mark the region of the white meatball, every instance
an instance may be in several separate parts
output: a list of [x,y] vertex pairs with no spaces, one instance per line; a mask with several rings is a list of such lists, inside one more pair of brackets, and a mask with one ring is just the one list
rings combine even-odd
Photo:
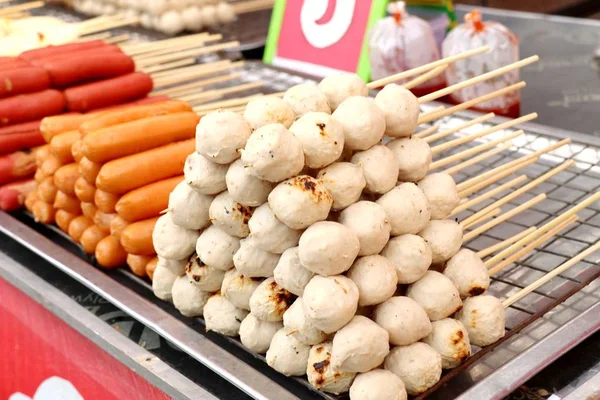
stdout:
[[183,10],[182,15],[183,20],[186,30],[193,32],[197,32],[201,31],[203,27],[202,14],[201,8],[197,6],[191,6]]
[[353,383],[349,392],[351,400],[407,400],[407,394],[404,383],[396,375],[389,371],[380,369],[376,369],[365,373],[358,374]]
[[192,189],[185,181],[181,181],[170,194],[168,206],[172,221],[177,225],[187,229],[198,230],[202,229],[210,223],[209,214],[209,208],[213,198],[207,195],[201,194]]
[[366,184],[365,190],[370,193],[383,194],[388,192],[397,184],[399,172],[398,163],[393,152],[385,146],[378,144],[366,150],[357,152],[351,157],[351,162],[361,167]]
[[283,328],[282,322],[272,322],[259,320],[253,314],[248,314],[241,324],[239,331],[240,339],[243,345],[250,350],[256,353],[262,354],[266,353],[276,332]]
[[331,111],[335,111],[341,102],[352,96],[367,96],[369,91],[364,81],[358,75],[349,73],[336,74],[325,78],[319,83],[318,88],[326,97]]
[[344,393],[348,391],[357,373],[342,371],[332,365],[331,360],[331,356],[333,344],[330,341],[312,346],[309,354],[306,372],[309,383],[315,388],[321,391],[336,394]]
[[202,232],[196,243],[196,253],[204,263],[218,269],[225,271],[229,270],[234,266],[233,257],[240,247],[240,239],[229,235],[212,224]]
[[396,290],[397,282],[397,276],[395,268],[385,257],[378,255],[373,255],[358,258],[351,267],[346,275],[349,278],[355,283],[359,291],[359,306],[366,306],[379,304],[392,297]]
[[266,354],[266,358],[267,364],[277,371],[287,376],[303,376],[306,372],[306,367],[309,357],[310,346],[301,342],[293,335],[288,335],[283,327],[274,335],[269,348]]
[[188,277],[184,275],[177,278],[174,283],[172,289],[172,297],[174,305],[184,316],[191,317],[201,316],[203,312],[203,309],[210,296],[210,293],[206,291],[202,291],[200,288],[190,281]]
[[242,117],[237,113],[227,110],[219,109],[208,114],[201,118],[196,130],[196,151],[211,161],[220,164],[228,164],[240,157],[239,150],[244,148],[251,133],[250,127]]
[[187,157],[184,167],[184,175],[186,183],[192,187],[196,191],[201,194],[211,195],[219,193],[227,189],[225,177],[229,166],[213,163],[198,153],[194,152]]
[[317,112],[331,114],[331,110],[328,104],[327,98],[316,86],[308,84],[298,84],[288,89],[284,94],[283,99],[293,110],[297,118],[302,116],[310,112]]
[[290,128],[295,119],[295,115],[293,110],[285,101],[278,97],[274,96],[260,96],[250,101],[247,105],[244,112],[244,118],[248,123],[252,130],[256,130],[266,125],[273,124],[281,124],[286,128]]
[[423,192],[413,183],[402,183],[379,198],[376,203],[383,207],[386,212],[389,221],[391,225],[391,235],[396,236],[406,234],[416,234],[425,228],[430,220],[430,206]]
[[284,312],[287,310],[294,300],[292,294],[278,285],[273,278],[268,278],[259,285],[250,298],[250,312],[259,319],[267,321],[282,321]]
[[173,273],[173,271],[163,266],[158,267],[155,269],[152,281],[152,287],[154,295],[162,300],[168,301],[172,301],[172,288],[176,279],[179,278],[177,274]]
[[387,331],[368,318],[361,316],[355,316],[350,322],[335,334],[332,344],[331,361],[333,367],[346,372],[366,372],[377,367],[382,364],[389,351],[389,336]]
[[183,259],[189,256],[194,252],[194,248],[199,235],[198,231],[183,228],[174,224],[169,213],[159,217],[156,223],[152,235],[153,245],[156,252],[159,256],[170,259],[179,260]]
[[321,112],[308,112],[293,123],[289,130],[301,141],[305,157],[305,162],[308,167],[316,169],[324,167],[336,161],[342,154],[344,146],[344,135],[342,126],[337,120],[327,113]]
[[234,337],[238,335],[241,323],[245,319],[248,314],[248,311],[236,308],[230,301],[221,294],[215,294],[208,299],[203,311],[206,329],[208,331],[213,331],[226,336],[230,336]]
[[393,151],[399,166],[399,174],[398,179],[402,182],[418,182],[426,176],[432,161],[432,152],[428,143],[423,139],[415,137],[395,139],[386,144],[388,148]]
[[351,205],[341,212],[338,219],[339,223],[347,227],[357,235],[360,245],[359,256],[371,255],[380,253],[390,238],[391,226],[384,208],[375,202],[367,201],[360,201]]
[[406,295],[416,301],[425,311],[431,321],[439,320],[450,316],[462,308],[462,302],[457,289],[450,279],[438,272],[430,270],[419,280],[408,287]]
[[425,337],[431,333],[432,326],[427,314],[420,305],[409,297],[401,296],[395,296],[378,305],[373,314],[373,320],[387,331],[389,335],[390,343],[394,345],[408,345],[418,341]]
[[250,232],[248,225],[248,221],[252,215],[253,209],[243,205],[234,201],[230,194],[226,191],[216,196],[209,207],[209,214],[212,224],[230,235],[242,238],[247,237]]
[[329,221],[320,221],[310,226],[302,235],[299,242],[299,258],[302,265],[309,270],[317,274],[328,276],[341,274],[349,269],[359,253],[360,244],[357,235],[350,229],[340,223]]
[[305,268],[300,262],[298,253],[299,249],[298,247],[293,247],[283,252],[273,273],[275,281],[282,287],[292,293],[298,296],[302,296],[305,287],[314,275],[314,273]]
[[449,217],[454,209],[458,206],[461,200],[454,179],[448,173],[433,173],[428,175],[417,184],[423,191],[428,200],[431,207],[431,218],[436,220],[439,219],[445,219]]
[[416,235],[406,234],[391,239],[380,254],[387,258],[395,268],[399,284],[409,284],[415,282],[425,275],[432,262],[432,253],[425,240]]
[[167,0],[150,0],[150,1],[146,3],[147,9],[150,13],[157,15],[164,13],[168,8],[168,4]]
[[500,300],[493,296],[487,295],[480,295],[465,299],[462,310],[457,313],[456,318],[463,324],[467,331],[471,343],[478,346],[482,347],[490,345],[496,342],[505,335],[505,310]]
[[366,184],[362,171],[360,167],[351,163],[345,162],[337,162],[320,170],[317,176],[323,183],[333,198],[332,210],[341,210],[358,201]]
[[271,277],[279,259],[279,255],[267,252],[257,247],[251,237],[240,241],[240,247],[233,257],[233,263],[238,271],[245,276],[250,277]]
[[300,173],[304,166],[304,155],[301,142],[288,130],[282,124],[269,124],[257,129],[248,140],[246,148],[242,150],[241,158],[244,165],[252,175],[260,179],[272,182],[279,182],[292,177]]
[[164,33],[170,35],[175,35],[181,32],[185,29],[185,25],[182,18],[182,15],[178,12],[174,10],[169,10],[162,14],[159,21],[158,26],[159,30]]
[[340,122],[343,128],[346,148],[354,150],[365,150],[380,142],[383,137],[385,130],[385,117],[382,111],[377,107],[372,99],[366,97],[354,96],[348,98],[341,103],[332,115]]
[[235,269],[231,269],[225,273],[221,287],[221,293],[235,306],[241,309],[250,310],[250,298],[262,281],[262,278],[249,278],[241,274]]
[[325,220],[328,216],[334,200],[325,187],[322,181],[306,175],[301,175],[288,180],[281,183],[275,187],[268,197],[268,202],[269,206],[277,218],[288,226],[294,229],[303,229],[318,221]]
[[277,254],[281,254],[286,250],[297,245],[299,241],[302,232],[289,227],[277,219],[267,204],[264,204],[255,210],[248,222],[251,237],[252,237],[256,246],[263,250]]
[[216,15],[217,21],[221,24],[227,24],[232,22],[236,19],[236,15],[235,10],[229,3],[224,1],[217,4],[216,9]]
[[248,169],[246,168],[241,160],[237,160],[230,165],[225,177],[227,189],[233,199],[237,202],[246,206],[250,206],[254,207],[259,206],[267,201],[268,195],[275,186],[273,183],[259,179],[252,175]]
[[446,264],[443,274],[451,280],[458,289],[461,298],[465,298],[482,294],[489,288],[490,283],[490,279],[488,270],[479,256],[474,252],[468,249],[463,248],[456,253]]
[[461,226],[455,220],[431,220],[419,234],[427,243],[431,250],[432,254],[432,263],[435,265],[442,264],[448,260],[458,252],[462,244],[463,238],[463,231]]
[[188,279],[196,285],[201,290],[209,292],[214,292],[220,289],[225,275],[225,271],[212,267],[203,263],[201,259],[196,255],[192,255],[186,266],[186,272]]
[[285,312],[283,316],[283,324],[288,334],[296,336],[298,340],[309,345],[321,343],[326,340],[328,335],[316,327],[306,318],[302,303],[302,298],[298,298],[294,302]]
[[307,284],[303,296],[303,308],[306,316],[311,323],[317,328],[327,333],[333,333],[340,329],[350,321],[356,312],[358,305],[359,292],[357,287],[352,280],[343,276],[331,276],[325,277],[317,275]]
[[393,137],[410,137],[415,132],[420,111],[418,100],[412,92],[396,84],[388,84],[375,96],[375,102],[385,115],[386,127],[385,135]]
[[432,331],[423,341],[437,351],[442,356],[442,369],[448,369],[455,368],[467,359],[471,354],[471,347],[468,334],[462,323],[452,318],[446,318],[432,323]]
[[385,369],[391,371],[402,380],[405,385],[407,393],[411,395],[417,395],[424,392],[437,383],[440,379],[442,371],[442,363],[440,354],[428,345],[424,343],[418,342],[410,345],[394,347],[386,358],[384,364]]
[[216,26],[218,24],[216,7],[212,5],[206,5],[201,8],[201,19],[204,25],[209,28]]
[[159,256],[156,268],[163,267],[168,269],[172,271],[172,273],[178,276],[185,274],[185,268],[189,258],[185,258],[181,260],[173,260],[164,258]]

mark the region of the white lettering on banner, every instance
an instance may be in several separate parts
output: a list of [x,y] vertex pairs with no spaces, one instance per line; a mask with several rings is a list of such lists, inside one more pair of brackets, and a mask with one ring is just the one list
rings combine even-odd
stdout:
[[[305,0],[302,6],[300,20],[303,34],[307,40],[313,47],[322,49],[333,45],[343,38],[351,24],[355,10],[356,0]],[[335,6],[332,17],[327,21],[320,23],[319,22],[325,15],[331,2],[335,2]]]
[[65,400],[84,400],[84,399],[74,386],[73,384],[66,380],[55,376],[53,376],[42,382],[36,391],[33,398],[18,392],[11,395],[8,400],[58,400],[56,399]]

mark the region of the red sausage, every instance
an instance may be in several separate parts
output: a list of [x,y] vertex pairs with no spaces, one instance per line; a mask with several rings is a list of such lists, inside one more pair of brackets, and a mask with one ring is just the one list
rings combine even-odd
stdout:
[[36,190],[37,183],[32,179],[24,180],[6,185],[0,187],[0,209],[7,211],[12,211],[22,207],[28,194]]
[[0,67],[0,98],[22,94],[36,92],[51,88],[50,77],[47,71],[42,68],[36,67],[27,67],[8,70],[2,70]]
[[79,83],[115,77],[131,73],[135,71],[135,65],[132,58],[122,53],[98,53],[84,57],[65,58],[44,62],[43,66],[49,74],[53,85],[59,87],[64,87]]
[[83,112],[135,100],[145,96],[152,90],[153,86],[152,80],[148,74],[140,72],[133,73],[110,79],[69,88],[64,91],[69,110],[74,111]]
[[0,156],[0,184],[4,184],[4,183],[33,176],[36,169],[35,158],[35,154],[18,151],[4,156]]
[[15,57],[0,57],[0,70],[4,71],[6,70],[20,68],[29,67],[32,65],[26,61],[20,59]]
[[65,97],[62,92],[51,89],[31,94],[18,95],[0,100],[0,126],[15,124],[40,119],[44,117],[58,114],[65,110],[66,106],[66,102]]
[[60,53],[47,56],[40,58],[35,59],[30,61],[31,65],[41,66],[43,67],[46,62],[61,60],[66,60],[64,59],[72,60],[80,58],[89,57],[94,55],[103,54],[124,54],[118,46],[106,44],[105,46],[96,48],[86,49],[80,51],[76,51],[65,53]]
[[39,129],[41,120],[34,121],[28,122],[12,125],[0,128],[0,137],[5,135],[9,135],[19,133],[24,133]]
[[0,136],[0,154],[5,154],[14,152],[20,150],[30,148],[41,145],[46,143],[39,130],[33,130],[28,132],[8,135]]
[[73,43],[56,46],[49,46],[42,48],[30,50],[20,54],[19,58],[28,61],[42,58],[58,54],[70,53],[89,49],[107,46],[105,42],[101,40],[86,41],[88,42]]

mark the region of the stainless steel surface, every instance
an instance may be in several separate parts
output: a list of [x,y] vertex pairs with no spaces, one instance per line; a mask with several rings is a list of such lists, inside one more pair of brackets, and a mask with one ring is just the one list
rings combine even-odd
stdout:
[[587,399],[592,400],[600,398],[600,372],[598,372],[588,380],[583,383],[580,387],[574,390],[562,398],[564,400],[576,400]]
[[190,400],[212,400],[217,398],[203,389],[166,364],[161,360],[109,326],[66,295],[15,261],[9,256],[0,251],[0,276],[19,289],[90,340],[171,397],[175,399]]

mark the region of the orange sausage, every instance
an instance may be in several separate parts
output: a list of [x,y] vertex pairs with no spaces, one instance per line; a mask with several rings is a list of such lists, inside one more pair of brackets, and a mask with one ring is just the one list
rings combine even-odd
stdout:
[[121,234],[124,229],[128,226],[128,222],[126,221],[118,215],[114,218],[113,218],[110,224],[110,231],[111,235],[120,240]]
[[146,118],[106,128],[88,133],[82,140],[82,153],[90,160],[98,163],[102,163],[119,158],[138,153],[171,143],[195,137],[195,128],[199,121],[199,116],[193,112],[185,112]]
[[48,143],[47,145],[41,146],[36,150],[35,155],[36,167],[40,168],[43,162],[47,159],[50,154],[50,146]]
[[55,218],[57,226],[64,232],[68,233],[71,222],[78,216],[69,212],[64,210],[58,209],[55,214]]
[[73,154],[71,150],[73,145],[80,137],[79,131],[74,130],[59,134],[53,137],[50,142],[51,150],[52,154],[63,164],[68,164],[74,162]]
[[118,214],[114,214],[104,213],[99,210],[95,212],[94,219],[93,219],[95,224],[104,232],[107,234],[110,234],[110,226],[112,221],[117,215]]
[[95,181],[102,166],[102,165],[95,163],[91,162],[90,160],[84,157],[79,161],[79,172],[80,176],[84,178],[90,185],[95,185]]
[[153,256],[145,256],[141,255],[127,254],[127,264],[135,275],[142,277],[144,277],[147,275],[146,270],[146,266],[153,258]]
[[76,180],[74,189],[75,195],[80,201],[85,202],[94,202],[94,198],[96,190],[96,188],[81,177]]
[[120,243],[117,239],[110,235],[103,238],[96,246],[95,253],[96,260],[102,267],[111,268],[122,266],[126,263],[127,255]]
[[47,177],[38,184],[37,191],[39,199],[45,202],[50,204],[54,203],[56,195],[58,190],[55,185],[53,177]]
[[59,190],[70,196],[75,196],[75,191],[74,189],[76,181],[79,177],[78,163],[71,163],[63,166],[56,171],[54,175],[54,183]]
[[91,132],[111,126],[125,123],[149,117],[178,112],[192,112],[191,105],[181,101],[166,101],[157,103],[133,106],[126,107],[111,111],[107,111],[86,122],[82,123],[79,127],[80,132],[84,136]]
[[38,196],[37,191],[32,191],[34,192],[31,192],[26,196],[24,204],[26,209],[30,212],[32,212],[34,205],[39,201],[39,197]]
[[40,168],[45,176],[52,176],[62,165],[62,164],[56,157],[51,154],[50,154],[42,164]]
[[99,115],[99,113],[90,113],[86,114],[72,113],[59,115],[43,118],[40,124],[40,131],[46,142],[50,142],[55,135],[69,131],[78,129],[81,124]]
[[83,232],[80,238],[80,242],[82,246],[84,251],[88,254],[95,254],[95,250],[99,242],[108,235],[105,233],[95,225],[91,225]]
[[153,217],[159,215],[159,213],[167,208],[170,194],[174,189],[184,178],[182,175],[177,177],[165,179],[154,183],[149,184],[134,190],[122,196],[115,206],[117,213],[125,220],[129,222],[133,222]]
[[48,203],[39,200],[33,205],[32,212],[34,217],[37,222],[45,224],[49,224],[55,222],[55,213],[56,211],[52,205]]
[[81,207],[83,215],[92,220],[94,219],[97,209],[97,208],[94,203],[82,202]]
[[82,142],[79,138],[73,144],[71,148],[71,153],[73,157],[74,161],[78,163],[83,157],[82,150]]
[[153,246],[152,237],[152,233],[158,217],[155,217],[130,224],[125,228],[121,234],[121,243],[126,251],[131,254],[140,255],[152,255],[156,254]]
[[111,161],[103,165],[96,179],[96,188],[112,193],[122,194],[150,183],[154,182],[181,174],[187,156],[195,150],[195,138],[160,147],[140,153]]
[[54,208],[63,210],[68,212],[76,216],[81,215],[82,212],[80,204],[81,204],[80,200],[75,197],[70,196],[59,190],[56,194],[55,200],[53,204]]
[[93,225],[93,221],[85,216],[81,215],[74,218],[69,225],[68,230],[68,234],[74,241],[79,242],[82,235],[85,230],[89,227]]
[[107,213],[115,213],[115,206],[119,200],[119,196],[97,189],[95,193],[94,200],[95,205],[97,206],[100,211]]
[[152,280],[153,279],[153,275],[157,265],[158,259],[159,258],[155,257],[147,263],[145,268],[147,276]]

